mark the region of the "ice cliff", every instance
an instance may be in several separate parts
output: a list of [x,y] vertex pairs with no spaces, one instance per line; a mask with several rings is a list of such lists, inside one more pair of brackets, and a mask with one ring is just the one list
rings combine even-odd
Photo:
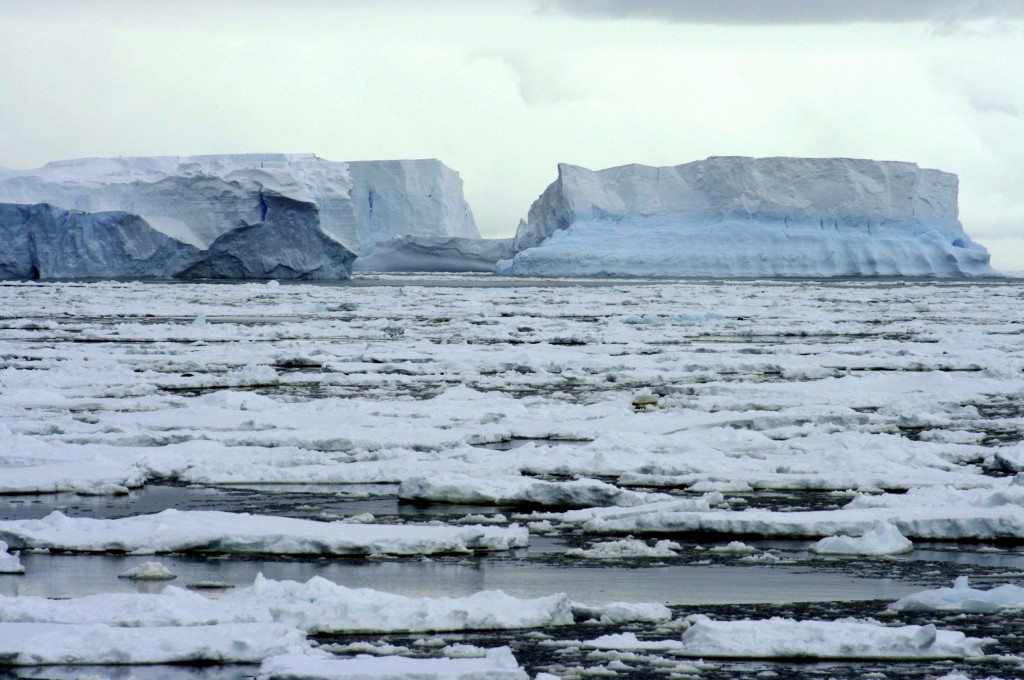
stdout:
[[995,275],[985,248],[969,240],[957,218],[957,176],[904,162],[845,159],[714,157],[673,167],[631,165],[595,171],[567,164],[560,165],[558,177],[534,203],[515,235],[515,257],[498,264],[498,273],[525,276],[913,276],[950,277]]
[[238,155],[89,159],[54,162],[36,170],[0,170],[0,203],[10,204],[0,214],[0,230],[9,245],[0,256],[0,278],[39,276],[45,278],[97,277],[276,278],[330,279],[348,277],[355,256],[373,250],[377,243],[410,235],[415,237],[480,239],[471,212],[463,197],[460,176],[437,160],[333,162],[310,155],[254,154]]
[[357,259],[352,268],[358,271],[451,272],[493,272],[498,261],[510,258],[514,255],[513,239],[490,239],[454,237],[405,236],[379,243],[366,255]]

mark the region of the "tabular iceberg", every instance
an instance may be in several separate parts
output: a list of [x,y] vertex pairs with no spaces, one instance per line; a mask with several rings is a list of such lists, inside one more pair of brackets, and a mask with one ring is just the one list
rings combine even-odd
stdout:
[[515,235],[516,257],[498,264],[497,273],[524,276],[798,276],[821,277],[854,276],[914,276],[949,277],[998,275],[990,266],[988,251],[968,238],[957,218],[957,176],[905,162],[844,159],[714,157],[673,167],[625,166],[595,171],[572,165],[560,164],[558,177],[534,203]]
[[333,162],[311,155],[251,154],[206,156],[91,159],[55,162],[34,170],[0,170],[0,204],[10,204],[0,212],[0,231],[9,245],[0,256],[0,278],[143,277],[283,278],[322,279],[347,278],[356,255],[373,250],[377,243],[405,236],[480,239],[471,212],[463,197],[460,176],[437,160]]

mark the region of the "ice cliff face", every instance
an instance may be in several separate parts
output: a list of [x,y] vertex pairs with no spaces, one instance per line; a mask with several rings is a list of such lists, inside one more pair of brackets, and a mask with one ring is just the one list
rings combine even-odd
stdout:
[[0,278],[83,278],[115,276],[129,278],[170,278],[196,260],[199,251],[196,247],[169,237],[153,228],[137,215],[115,211],[90,213],[74,210],[69,211],[45,204],[29,205],[0,204],[0,240],[4,244],[0,252]]
[[[458,174],[436,160],[332,162],[310,155],[257,154],[249,155],[91,159],[55,162],[31,171],[0,170],[0,203],[29,205],[42,203],[77,214],[126,213],[142,220],[150,229],[125,231],[127,253],[144,247],[130,244],[133,235],[154,232],[195,250],[196,257],[177,271],[171,271],[178,261],[165,263],[153,256],[133,260],[128,268],[124,260],[103,261],[106,250],[96,245],[88,269],[93,276],[137,277],[158,276],[210,276],[221,278],[347,278],[353,257],[379,242],[408,235],[479,238]],[[28,223],[12,216],[20,209],[10,209],[11,221],[0,226],[14,241],[33,240],[37,254],[66,242],[65,232],[37,229],[31,240],[23,229]],[[81,268],[35,267],[36,275],[55,278],[85,276]],[[42,240],[47,233],[52,240],[48,247]],[[33,271],[22,262],[18,271]]]
[[922,168],[913,163],[844,159],[715,157],[674,167],[625,166],[596,171],[560,164],[558,178],[531,207],[527,223],[521,223],[515,238],[517,256],[499,265],[499,273],[518,275],[731,276],[863,276],[886,275],[955,277],[993,275],[987,251],[966,236],[957,218],[957,178],[953,174]]
[[510,258],[514,255],[513,239],[490,239],[455,237],[434,237],[407,236],[378,243],[370,253],[356,260],[352,269],[359,271],[426,272],[493,272],[498,261]]

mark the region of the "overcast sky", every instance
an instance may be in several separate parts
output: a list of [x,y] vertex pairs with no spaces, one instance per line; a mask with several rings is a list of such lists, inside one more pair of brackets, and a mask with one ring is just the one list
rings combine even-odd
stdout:
[[1024,0],[380,0],[360,2],[326,0],[0,0],[0,165],[28,169],[56,159],[96,156],[308,151],[333,160],[437,157],[460,173],[483,235],[508,237],[564,161],[596,169],[629,163],[674,165],[714,155],[856,157],[912,161],[959,174],[961,217],[968,234],[991,249],[996,267],[1024,271]]

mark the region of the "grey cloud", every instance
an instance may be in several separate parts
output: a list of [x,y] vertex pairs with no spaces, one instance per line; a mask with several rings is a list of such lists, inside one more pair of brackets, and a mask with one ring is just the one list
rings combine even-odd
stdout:
[[1024,3],[1019,0],[770,0],[624,0],[540,0],[538,6],[541,11],[595,18],[626,19],[638,18],[683,23],[734,25],[797,25],[818,24],[930,22],[946,26],[974,20],[1024,20]]

